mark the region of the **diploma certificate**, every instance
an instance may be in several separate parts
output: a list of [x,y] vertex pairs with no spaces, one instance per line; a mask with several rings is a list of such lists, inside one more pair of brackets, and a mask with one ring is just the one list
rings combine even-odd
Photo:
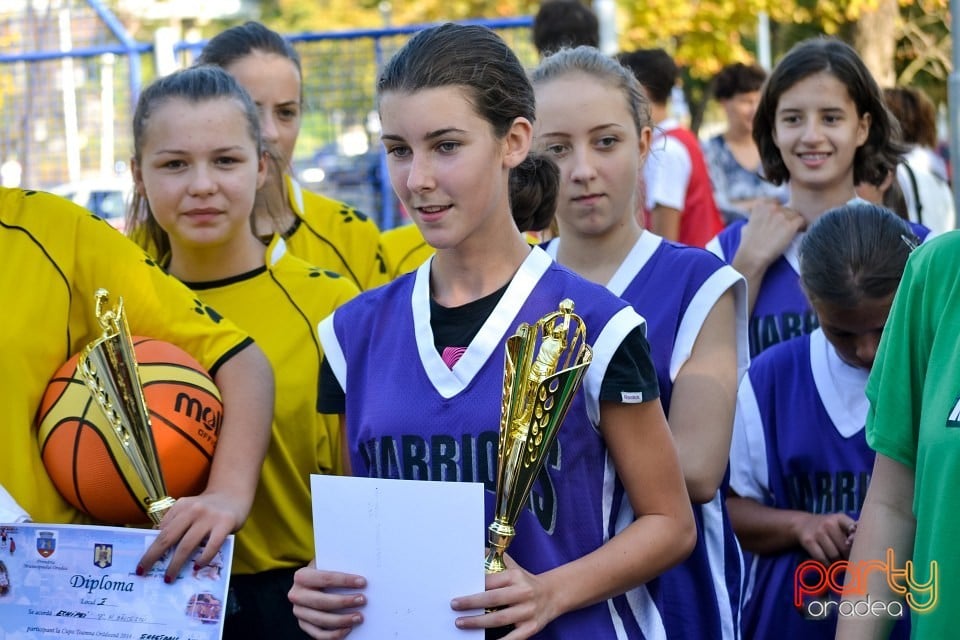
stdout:
[[164,556],[145,577],[136,576],[137,562],[158,534],[157,530],[94,526],[23,524],[0,525],[0,639],[109,638],[124,640],[214,640],[221,639],[234,537],[228,537],[210,565],[195,571],[193,560],[201,551],[188,561],[174,584],[165,584],[162,577],[169,558]]

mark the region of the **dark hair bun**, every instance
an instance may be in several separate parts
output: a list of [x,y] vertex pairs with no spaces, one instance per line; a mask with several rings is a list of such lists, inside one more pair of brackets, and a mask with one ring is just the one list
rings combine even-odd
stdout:
[[524,160],[510,171],[510,204],[514,219],[520,231],[539,231],[548,228],[555,214],[559,185],[559,169],[552,159],[531,151]]

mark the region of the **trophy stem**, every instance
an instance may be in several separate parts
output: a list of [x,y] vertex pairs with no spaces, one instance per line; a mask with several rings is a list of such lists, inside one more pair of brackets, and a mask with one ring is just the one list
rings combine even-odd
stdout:
[[499,519],[495,519],[488,529],[489,534],[488,536],[489,548],[484,565],[486,574],[498,573],[507,570],[503,559],[503,555],[515,535],[515,528],[509,524]]
[[165,496],[157,500],[152,501],[147,507],[146,512],[148,516],[155,526],[159,526],[159,525],[167,511],[175,504],[176,500],[173,497]]
[[175,500],[167,494],[137,364],[135,348],[123,309],[122,297],[114,309],[105,309],[109,293],[99,288],[96,292],[96,316],[104,331],[102,337],[86,346],[79,357],[78,368],[109,426],[101,435],[112,439],[120,447],[131,468],[123,474],[129,485],[137,487],[140,504],[153,524],[158,525]]

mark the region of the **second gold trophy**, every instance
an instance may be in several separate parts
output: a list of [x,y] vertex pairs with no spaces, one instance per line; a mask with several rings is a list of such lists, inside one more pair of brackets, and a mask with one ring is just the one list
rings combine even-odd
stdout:
[[592,359],[592,350],[586,343],[586,328],[582,319],[574,313],[574,301],[563,299],[556,310],[544,316],[534,325],[522,324],[506,343],[498,454],[498,468],[494,522],[489,525],[489,548],[485,563],[486,573],[496,573],[505,570],[503,555],[515,535],[515,524],[529,497],[533,484],[543,465],[544,459],[556,439],[560,427]]

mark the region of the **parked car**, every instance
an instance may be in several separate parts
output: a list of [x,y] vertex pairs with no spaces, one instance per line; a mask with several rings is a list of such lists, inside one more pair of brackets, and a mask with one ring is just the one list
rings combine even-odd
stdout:
[[54,194],[62,196],[87,209],[106,221],[119,230],[123,232],[126,209],[132,195],[133,185],[129,178],[109,178],[105,179],[88,179],[60,185],[49,190]]
[[382,152],[379,147],[360,155],[350,156],[339,153],[333,144],[324,147],[311,157],[294,160],[292,169],[294,175],[303,187],[335,199],[343,201],[372,216],[380,223],[382,206],[381,159]]

